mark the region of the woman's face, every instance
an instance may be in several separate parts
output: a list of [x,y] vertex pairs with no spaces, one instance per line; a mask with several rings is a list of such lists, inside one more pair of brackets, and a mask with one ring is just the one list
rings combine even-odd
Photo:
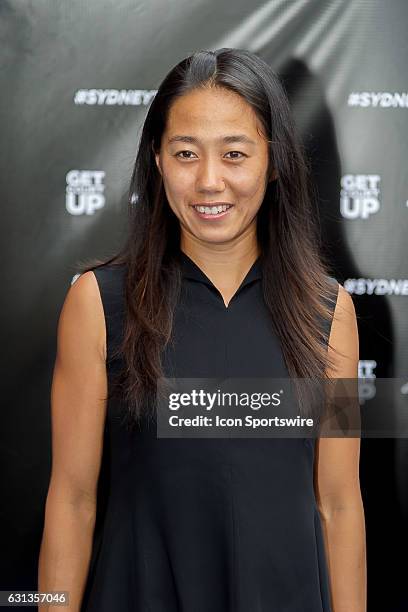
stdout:
[[[163,134],[159,152],[155,154],[156,163],[161,174],[169,205],[179,220],[182,232],[187,232],[203,243],[226,243],[235,239],[245,232],[256,231],[256,215],[262,203],[267,184],[268,145],[261,131],[261,125],[252,108],[241,96],[223,88],[195,90],[176,99],[170,109],[166,128]],[[195,204],[207,207],[197,211]],[[214,214],[213,206],[222,207]],[[231,206],[225,211],[225,205]]]

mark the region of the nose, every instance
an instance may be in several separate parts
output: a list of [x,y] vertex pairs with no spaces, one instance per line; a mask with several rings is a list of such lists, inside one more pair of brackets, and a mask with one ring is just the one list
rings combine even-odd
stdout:
[[196,180],[196,187],[197,191],[221,191],[225,189],[225,185],[223,175],[221,162],[216,158],[210,156],[200,161],[197,171]]

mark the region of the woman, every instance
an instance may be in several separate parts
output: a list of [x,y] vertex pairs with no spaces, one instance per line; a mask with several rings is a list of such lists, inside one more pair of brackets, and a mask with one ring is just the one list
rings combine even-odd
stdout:
[[122,251],[107,261],[87,266],[68,292],[60,317],[57,356],[52,386],[53,460],[39,570],[40,591],[63,589],[70,591],[70,610],[138,612],[270,612],[365,612],[365,552],[364,515],[359,485],[359,438],[167,439],[156,436],[154,402],[159,377],[308,377],[312,379],[357,378],[358,338],[355,312],[350,295],[331,277],[319,251],[308,174],[284,89],[270,67],[254,54],[238,49],[196,52],[172,69],[159,88],[145,120],[131,184],[129,237]]

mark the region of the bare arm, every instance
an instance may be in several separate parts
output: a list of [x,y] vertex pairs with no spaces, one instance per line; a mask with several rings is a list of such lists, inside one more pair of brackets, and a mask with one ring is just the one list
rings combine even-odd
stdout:
[[[315,473],[317,493],[316,497],[322,521],[331,584],[333,612],[366,612],[366,555],[365,520],[359,480],[360,437],[333,438],[321,437],[317,442],[317,451]],[[336,362],[335,369],[328,372],[330,377],[339,378],[357,379],[359,352],[357,323],[353,301],[345,289],[340,285],[329,343],[343,355],[336,355],[330,347],[329,352]]]
[[[57,338],[57,354],[54,368],[51,393],[52,447],[52,469],[45,510],[45,520],[39,560],[38,591],[43,592],[62,590],[69,591],[70,605],[63,608],[68,612],[79,612],[88,571],[95,523],[97,484],[101,463],[106,406],[107,383],[105,358],[106,352],[106,338],[103,308],[95,275],[91,271],[82,274],[69,289],[60,314]],[[60,610],[56,606],[42,605],[39,610]]]

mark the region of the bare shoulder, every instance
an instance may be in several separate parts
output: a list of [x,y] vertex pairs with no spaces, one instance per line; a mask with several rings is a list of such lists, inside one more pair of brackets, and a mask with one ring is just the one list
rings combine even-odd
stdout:
[[338,282],[338,294],[334,317],[338,319],[343,319],[348,316],[352,318],[355,317],[355,309],[353,300],[351,296],[345,288]]
[[328,370],[329,376],[340,378],[357,378],[358,374],[359,346],[359,341],[357,319],[355,308],[352,298],[345,288],[339,283],[337,300],[333,316],[329,341],[328,351],[330,358],[335,361],[336,367]]
[[96,277],[93,271],[87,271],[77,277],[68,289],[62,308],[60,316],[59,329],[59,335],[68,336],[77,340],[82,336],[89,346],[89,342],[96,348],[103,360],[106,360],[106,337],[105,320],[103,306],[98,284]]

